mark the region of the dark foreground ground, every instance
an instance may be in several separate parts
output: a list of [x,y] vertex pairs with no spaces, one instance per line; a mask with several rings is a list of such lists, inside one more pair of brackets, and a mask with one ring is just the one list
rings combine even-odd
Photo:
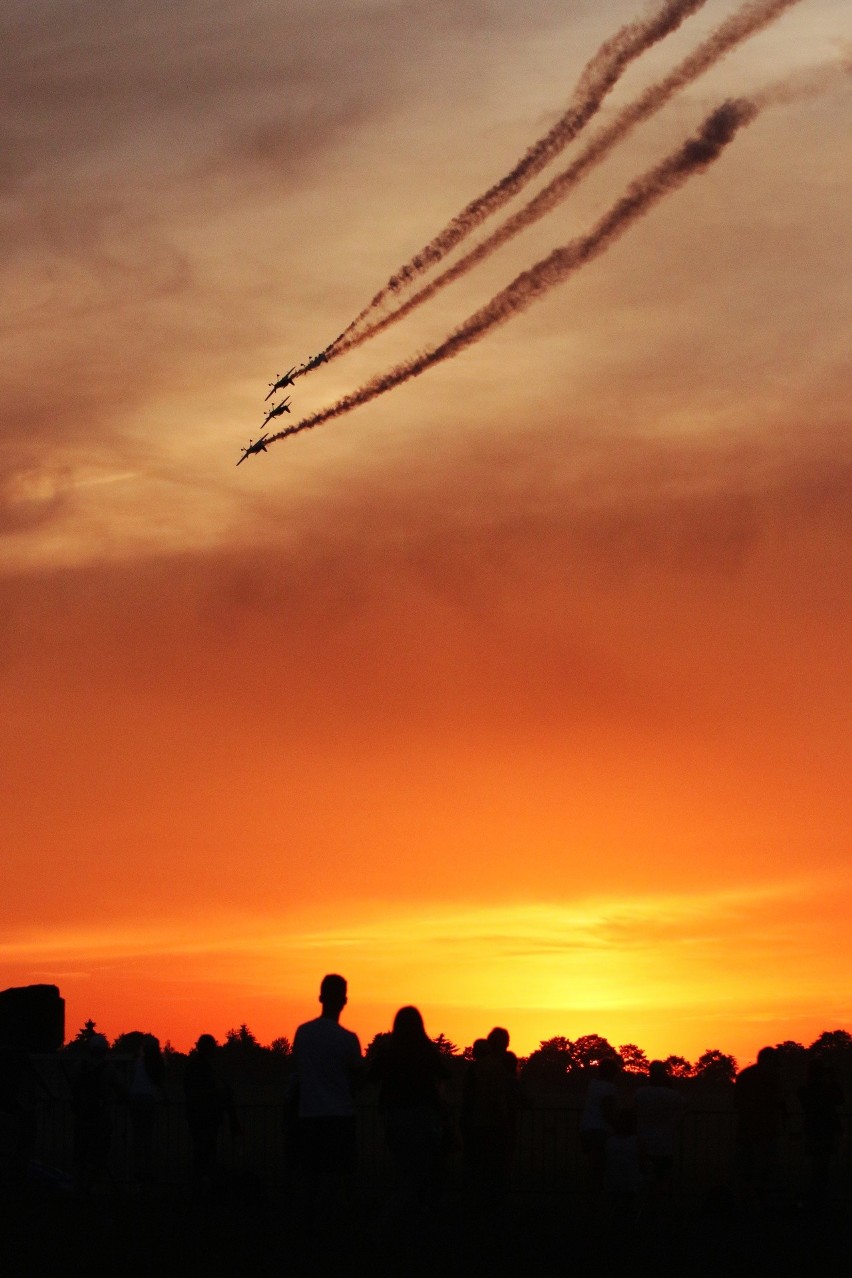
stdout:
[[817,1213],[790,1202],[748,1209],[723,1190],[661,1211],[623,1212],[609,1206],[592,1213],[587,1201],[565,1202],[563,1195],[513,1193],[498,1211],[474,1211],[461,1195],[449,1196],[427,1217],[397,1208],[384,1197],[362,1195],[313,1226],[295,1188],[244,1179],[226,1183],[201,1201],[186,1193],[111,1194],[81,1204],[66,1192],[35,1190],[0,1203],[0,1274],[7,1278],[68,1274],[227,1275],[275,1274],[464,1275],[497,1274],[679,1275],[683,1278],[737,1275],[812,1275],[841,1278],[852,1276],[852,1214],[844,1197],[836,1197]]

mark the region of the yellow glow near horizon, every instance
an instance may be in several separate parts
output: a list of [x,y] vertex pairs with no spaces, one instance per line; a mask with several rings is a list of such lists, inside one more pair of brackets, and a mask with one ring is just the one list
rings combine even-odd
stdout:
[[[813,1008],[827,979],[827,960],[813,954],[814,926],[791,936],[788,912],[791,900],[823,902],[822,938],[835,921],[839,941],[845,924],[836,898],[832,907],[824,884],[790,881],[751,888],[616,899],[590,899],[569,903],[448,907],[377,906],[358,922],[309,928],[304,917],[272,919],[220,918],[212,924],[128,926],[21,934],[0,944],[0,959],[13,963],[25,959],[45,971],[57,970],[58,983],[79,981],[87,967],[91,975],[153,980],[162,991],[185,983],[188,990],[205,991],[204,1004],[226,989],[245,1008],[243,1019],[255,1025],[259,1005],[267,1023],[276,1008],[311,1002],[319,970],[343,970],[354,989],[352,1015],[359,1020],[359,1006],[381,1008],[388,1023],[396,1006],[411,1001],[440,1010],[444,1019],[475,1026],[477,1019],[520,1021],[519,1050],[529,1051],[561,1017],[564,1033],[591,1032],[583,1017],[636,1025],[629,1037],[641,1043],[644,1028],[678,1021],[713,1022],[723,1008],[733,1024],[759,1006],[773,1006],[776,1019]],[[785,999],[779,999],[775,955],[779,930],[799,949],[800,963],[788,974]],[[193,1040],[192,1008],[186,1008],[183,1029],[169,1031],[173,1040]]]

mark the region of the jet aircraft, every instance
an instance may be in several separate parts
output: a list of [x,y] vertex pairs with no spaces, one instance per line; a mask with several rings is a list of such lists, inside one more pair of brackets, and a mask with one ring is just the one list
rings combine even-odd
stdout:
[[328,357],[326,352],[322,351],[304,364],[303,369],[304,373],[310,371],[323,363],[327,363]]
[[272,397],[276,392],[289,386],[295,386],[295,380],[296,366],[293,366],[288,372],[281,376],[272,384],[270,384],[271,389],[265,399],[265,401]]
[[250,441],[248,446],[244,449],[242,455],[236,464],[238,466],[252,454],[257,454],[262,451],[267,452],[266,443],[269,437],[267,432],[254,442]]
[[271,420],[279,416],[285,412],[289,413],[290,409],[289,405],[290,401],[290,397],[269,409],[262,425],[266,425]]

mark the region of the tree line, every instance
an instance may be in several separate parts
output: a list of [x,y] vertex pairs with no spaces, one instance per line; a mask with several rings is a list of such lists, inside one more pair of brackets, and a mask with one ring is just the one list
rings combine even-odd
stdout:
[[[650,1062],[645,1050],[631,1042],[616,1047],[600,1034],[588,1034],[572,1039],[559,1035],[542,1041],[534,1051],[518,1060],[520,1080],[535,1086],[554,1088],[582,1079],[605,1058],[620,1058],[625,1073],[639,1077],[647,1073]],[[248,1078],[269,1079],[290,1069],[293,1043],[286,1035],[277,1037],[263,1045],[245,1023],[228,1030],[218,1049],[222,1063]],[[839,1072],[852,1074],[852,1035],[844,1029],[824,1030],[809,1046],[789,1039],[774,1045],[780,1066],[791,1071],[803,1070],[809,1059],[816,1057],[826,1060]],[[710,1047],[693,1062],[675,1053],[663,1059],[670,1078],[701,1084],[716,1085],[732,1083],[739,1069],[735,1056]],[[473,1044],[461,1049],[442,1032],[432,1040],[449,1062],[473,1060]],[[144,1036],[140,1030],[118,1034],[110,1046],[116,1055],[135,1055]],[[98,1032],[94,1020],[87,1020],[69,1045],[70,1049]],[[381,1031],[370,1040],[365,1049],[366,1060],[372,1059],[390,1035]],[[188,1056],[166,1042],[162,1049],[166,1061],[179,1067]]]

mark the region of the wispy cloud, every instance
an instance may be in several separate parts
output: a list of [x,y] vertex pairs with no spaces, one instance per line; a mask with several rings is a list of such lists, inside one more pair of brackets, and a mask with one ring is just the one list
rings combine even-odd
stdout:
[[[477,981],[489,978],[499,987],[511,970],[522,987],[536,973],[549,991],[565,976],[596,988],[615,970],[654,971],[656,992],[633,987],[610,991],[609,997],[631,1003],[639,998],[659,997],[663,971],[678,973],[673,985],[680,987],[684,965],[690,967],[691,990],[695,991],[693,966],[716,956],[729,968],[732,952],[741,966],[805,941],[826,915],[831,889],[827,882],[798,879],[719,891],[480,906],[377,904],[364,922],[306,929],[303,917],[255,918],[219,916],[189,924],[171,921],[33,930],[18,929],[0,942],[0,954],[5,960],[94,964],[135,960],[179,961],[196,959],[255,960],[265,966],[283,962],[285,971],[316,965],[319,956],[340,956],[364,971],[398,965],[409,972],[419,971],[434,984],[436,973],[454,972],[462,988],[468,984],[465,973],[475,972]],[[527,983],[527,1002],[541,1002],[542,987]],[[794,901],[803,906],[798,925],[789,922],[789,906]]]
[[[434,1024],[468,1040],[484,1020],[511,1024],[517,1047],[528,1052],[547,1033],[604,1032],[615,1042],[638,1040],[653,1051],[697,1052],[710,1044],[752,1053],[762,1037],[813,1036],[831,1023],[843,1023],[849,1004],[832,991],[849,980],[838,956],[843,953],[852,886],[802,877],[735,889],[483,905],[380,903],[357,907],[360,923],[347,921],[354,907],[328,906],[274,918],[217,914],[206,920],[13,931],[0,943],[0,960],[17,981],[54,980],[71,1000],[75,1016],[105,1014],[114,1033],[131,1019],[169,1025],[180,1042],[218,1007],[219,1015],[277,1027],[268,1034],[286,1032],[309,1011],[319,975],[325,970],[344,970],[356,994],[349,1018],[373,1031],[388,1024],[394,1008],[411,1000],[427,1008]],[[146,1010],[155,990],[158,1011]],[[311,927],[309,913],[326,922]]]

